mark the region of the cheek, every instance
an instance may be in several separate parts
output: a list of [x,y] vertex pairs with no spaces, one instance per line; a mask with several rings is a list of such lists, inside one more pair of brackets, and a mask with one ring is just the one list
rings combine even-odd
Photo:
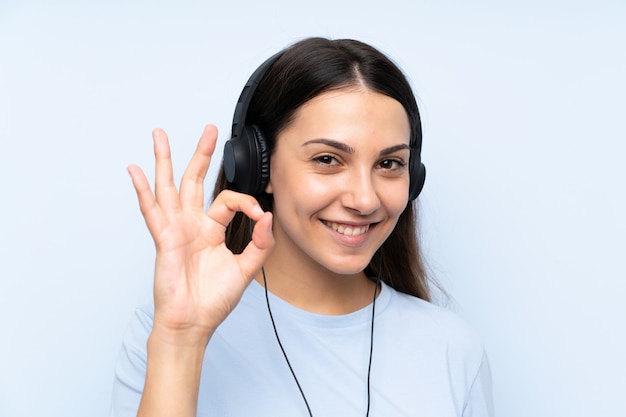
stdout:
[[289,164],[277,160],[273,162],[270,174],[270,180],[266,190],[274,194],[274,198],[281,197],[287,200],[292,199],[296,202],[303,202],[313,203],[315,199],[329,196],[333,190],[340,190],[340,183],[339,179],[332,176],[324,176],[316,175],[308,170],[300,164]]
[[337,185],[327,181],[321,181],[312,176],[300,175],[294,175],[281,179],[274,184],[274,200],[279,200],[283,207],[289,206],[289,210],[297,214],[309,214],[322,209],[338,198],[336,190],[338,190]]
[[408,204],[408,195],[407,198],[397,202],[393,205],[388,206],[388,212],[390,216],[391,217],[395,219],[395,223],[399,218],[399,217],[406,208]]
[[311,204],[314,199],[313,195],[317,195],[322,188],[317,184],[312,184],[310,176],[304,175],[301,170],[292,169],[288,170],[278,164],[274,164],[270,174],[270,180],[268,185],[266,191],[273,194],[275,209],[277,205],[284,207],[289,206],[289,210],[298,212],[302,210],[304,205]]
[[387,183],[383,185],[383,191],[378,195],[390,216],[398,217],[408,205],[408,196],[409,180],[405,181],[399,181],[396,183],[391,184]]

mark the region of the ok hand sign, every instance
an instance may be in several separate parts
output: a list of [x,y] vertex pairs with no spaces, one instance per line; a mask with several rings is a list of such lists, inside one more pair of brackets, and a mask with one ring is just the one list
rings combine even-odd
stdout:
[[[194,154],[182,178],[179,190],[175,187],[168,139],[164,131],[155,128],[153,134],[156,163],[155,190],[154,194],[143,172],[138,166],[131,165],[127,168],[138,196],[140,208],[156,246],[156,259],[154,285],[155,312],[153,333],[157,331],[179,338],[181,342],[197,344],[207,343],[213,332],[234,308],[240,299],[245,289],[262,265],[273,245],[271,212],[264,213],[253,197],[232,191],[222,191],[208,209],[204,212],[204,181],[216,144],[217,128],[209,124],[204,130]],[[251,241],[241,254],[235,255],[225,246],[225,230],[238,210],[256,222]]]

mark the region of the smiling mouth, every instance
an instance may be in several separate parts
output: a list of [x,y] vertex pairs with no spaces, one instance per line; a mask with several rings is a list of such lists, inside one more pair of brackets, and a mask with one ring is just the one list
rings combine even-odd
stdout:
[[370,224],[359,226],[348,225],[335,223],[336,222],[322,221],[326,226],[341,234],[348,236],[358,236],[366,233],[370,229]]

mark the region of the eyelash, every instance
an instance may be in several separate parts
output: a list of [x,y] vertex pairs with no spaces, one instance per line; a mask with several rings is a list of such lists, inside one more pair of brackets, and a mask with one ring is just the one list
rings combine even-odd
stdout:
[[338,161],[336,157],[332,155],[326,154],[325,155],[321,155],[314,158],[313,157],[313,161],[314,161],[320,165],[326,166],[330,166],[333,162],[337,162]]
[[[391,171],[395,171],[403,169],[407,165],[402,159],[391,158],[387,158],[382,160],[378,164],[378,166],[386,170]],[[314,161],[320,165],[325,166],[331,166],[334,162],[338,162],[338,158],[336,156],[328,154],[324,154],[313,158],[313,162]],[[394,164],[392,168],[384,168],[383,165],[387,163]]]
[[381,160],[378,165],[382,167],[383,163],[387,163],[395,164],[395,168],[384,168],[382,169],[387,169],[391,171],[394,171],[402,169],[406,166],[406,164],[403,160],[399,159],[391,158]]

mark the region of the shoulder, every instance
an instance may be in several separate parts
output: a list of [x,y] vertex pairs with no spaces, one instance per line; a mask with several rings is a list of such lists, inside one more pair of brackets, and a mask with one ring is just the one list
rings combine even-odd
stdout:
[[[491,402],[490,391],[490,371],[482,340],[474,329],[463,318],[453,311],[418,298],[398,292],[386,285],[382,290],[388,292],[388,300],[376,318],[376,331],[380,342],[376,347],[379,353],[378,359],[384,370],[380,372],[387,383],[394,381],[402,381],[397,389],[401,393],[405,393],[403,399],[417,407],[429,407],[433,410],[440,410],[444,407],[452,407],[455,412],[449,415],[468,415],[485,416],[493,414],[477,410],[489,410]],[[412,401],[412,397],[419,398],[416,405]],[[442,412],[436,415],[448,415]]]
[[[154,308],[152,303],[146,302],[136,307],[130,319],[125,333],[123,339],[123,350],[136,352],[140,356],[145,356],[145,346],[150,333],[152,330],[154,318]],[[145,358],[141,361],[145,363]]]
[[112,391],[111,416],[128,416],[135,415],[141,398],[145,379],[147,359],[146,343],[153,325],[153,308],[151,302],[136,308],[130,320],[122,341],[117,360]]
[[389,292],[389,302],[384,314],[386,324],[396,329],[398,336],[411,340],[420,340],[422,345],[431,346],[436,349],[443,349],[448,355],[464,357],[465,360],[482,361],[484,350],[482,340],[474,328],[455,312],[443,307],[435,305],[429,302],[407,294],[401,293],[386,285],[383,290]]

